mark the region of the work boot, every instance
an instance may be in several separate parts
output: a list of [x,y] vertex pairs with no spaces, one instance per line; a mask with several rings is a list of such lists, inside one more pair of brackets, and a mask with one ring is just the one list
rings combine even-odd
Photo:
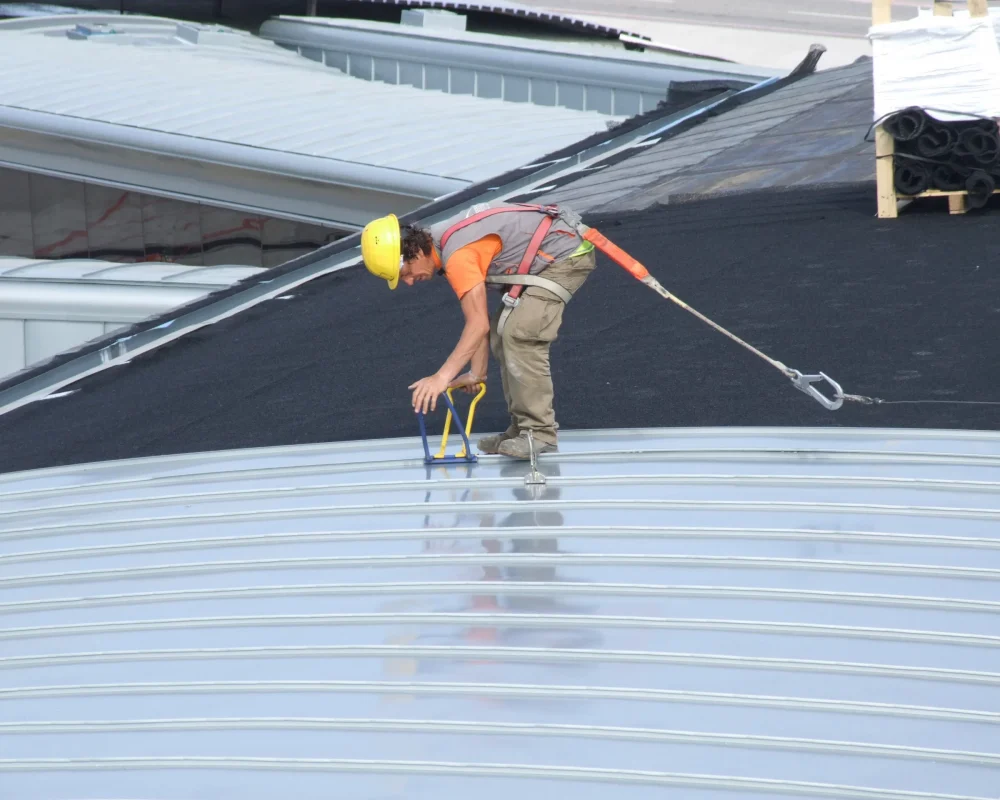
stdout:
[[480,439],[477,444],[479,451],[484,454],[493,455],[499,453],[500,444],[506,440],[514,438],[518,435],[516,431],[509,428],[502,433],[487,436]]
[[[507,439],[501,442],[498,449],[499,454],[522,460],[530,460],[530,451],[527,433],[522,431],[517,437]],[[558,452],[557,444],[542,442],[534,438],[534,451],[536,455],[552,452]]]

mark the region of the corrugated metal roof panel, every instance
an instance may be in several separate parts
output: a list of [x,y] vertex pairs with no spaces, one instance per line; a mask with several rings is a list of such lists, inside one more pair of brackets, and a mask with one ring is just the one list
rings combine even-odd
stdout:
[[[491,176],[606,127],[601,115],[525,104],[515,106],[471,97],[448,97],[349,78],[276,48],[266,61],[237,51],[230,56],[217,47],[203,53],[200,48],[111,46],[94,41],[77,41],[19,33],[4,34],[0,22],[0,100],[2,106],[226,143],[473,181]],[[495,124],[502,110],[505,125]]]
[[1000,659],[1000,435],[974,432],[759,429],[613,431],[563,434],[563,451],[540,461],[546,485],[526,486],[527,464],[484,457],[477,466],[424,468],[415,439],[202,454],[29,472],[0,477],[0,614],[4,614],[0,738],[5,788],[37,797],[138,795],[153,777],[162,796],[191,796],[222,780],[247,798],[270,797],[293,781],[298,795],[324,797],[335,774],[338,795],[383,797],[548,795],[563,786],[587,796],[662,797],[663,787],[736,792],[743,797],[991,798],[1000,776]]
[[[628,52],[621,45],[587,42],[570,44],[524,37],[421,28],[378,22],[307,17],[282,17],[265,22],[260,35],[354,76],[391,84],[405,84],[463,94],[517,100],[550,107],[556,106],[618,114],[638,114],[653,109],[666,97],[671,81],[730,80],[749,85],[776,73],[708,59]],[[434,82],[435,69],[441,78]]]
[[[0,159],[12,166],[241,208],[355,228],[372,216],[404,210],[522,165],[607,128],[609,118],[601,114],[421,91],[347,77],[248,34],[230,32],[220,45],[213,39],[196,45],[176,35],[178,23],[168,20],[96,17],[0,21]],[[123,32],[70,41],[64,34],[81,20],[111,19]]]

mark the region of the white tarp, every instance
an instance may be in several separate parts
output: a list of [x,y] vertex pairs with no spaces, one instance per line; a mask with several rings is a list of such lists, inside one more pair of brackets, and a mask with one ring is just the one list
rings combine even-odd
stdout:
[[874,26],[868,31],[873,49],[875,121],[897,111],[912,106],[924,108],[933,116],[944,121],[972,117],[1000,117],[1000,50],[992,17],[973,18],[968,17],[921,16],[911,20]]

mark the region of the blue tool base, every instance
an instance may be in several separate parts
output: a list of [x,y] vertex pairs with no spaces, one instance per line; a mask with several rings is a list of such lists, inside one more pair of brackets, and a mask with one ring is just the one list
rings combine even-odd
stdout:
[[424,463],[428,465],[449,464],[464,464],[477,463],[479,458],[475,455],[470,455],[465,457],[451,456],[445,456],[440,458],[430,457],[425,457]]

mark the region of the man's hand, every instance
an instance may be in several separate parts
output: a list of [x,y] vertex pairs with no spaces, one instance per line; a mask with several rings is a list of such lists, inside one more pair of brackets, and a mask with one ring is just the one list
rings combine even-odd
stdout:
[[450,384],[449,388],[461,390],[468,394],[474,394],[478,392],[479,388],[486,380],[481,378],[470,371],[465,374],[458,377]]
[[412,398],[412,404],[415,412],[421,411],[425,414],[436,409],[437,398],[448,388],[448,382],[436,372],[434,375],[426,377],[407,387],[413,391]]

